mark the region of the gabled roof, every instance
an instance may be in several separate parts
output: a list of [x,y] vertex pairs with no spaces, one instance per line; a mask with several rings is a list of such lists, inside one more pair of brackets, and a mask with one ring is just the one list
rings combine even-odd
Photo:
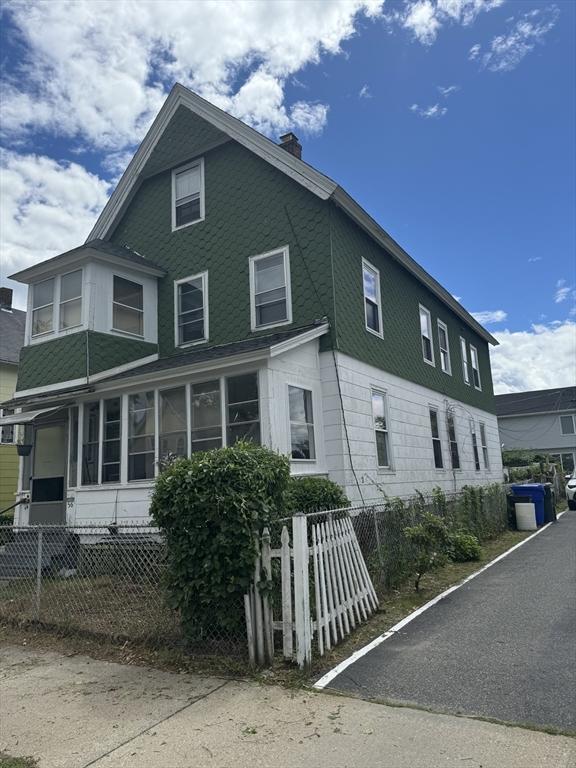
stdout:
[[495,396],[496,415],[500,417],[544,413],[553,413],[563,411],[576,411],[576,386],[570,387],[513,393]]
[[265,160],[323,200],[331,200],[445,304],[465,323],[486,341],[494,345],[498,344],[497,340],[476,321],[449,292],[408,255],[380,226],[377,222],[334,181],[302,160],[297,158],[249,126],[210,103],[180,84],[176,84],[173,88],[98,219],[88,238],[108,238],[146,173],[145,166],[176,111],[182,105],[211,124],[221,132]]
[[0,309],[0,363],[18,364],[19,360],[20,350],[24,343],[26,316],[26,312],[16,309]]
[[43,275],[58,269],[65,268],[94,256],[102,260],[113,262],[126,262],[144,272],[158,276],[162,276],[166,274],[165,270],[127,246],[121,246],[101,239],[97,238],[88,241],[82,245],[14,274],[9,278],[24,283],[28,283],[36,280]]

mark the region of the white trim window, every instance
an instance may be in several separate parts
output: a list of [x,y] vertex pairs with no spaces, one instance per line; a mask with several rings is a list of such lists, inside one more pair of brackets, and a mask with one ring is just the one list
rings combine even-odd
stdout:
[[200,274],[175,281],[175,346],[186,346],[204,342],[208,339],[208,271]]
[[187,419],[186,390],[184,386],[159,391],[159,458],[161,463],[172,456],[183,457],[188,455],[187,440]]
[[60,278],[59,317],[59,330],[65,330],[82,325],[82,269],[64,274]]
[[445,323],[438,318],[437,324],[438,330],[438,341],[439,345],[441,370],[446,374],[451,375],[451,363],[449,345],[449,340],[448,329]]
[[291,459],[296,460],[315,460],[316,456],[315,450],[314,427],[312,392],[304,388],[288,385],[291,450]]
[[472,375],[474,386],[477,390],[481,391],[481,381],[479,367],[479,362],[478,355],[476,347],[470,345],[470,353],[471,359]]
[[419,310],[420,326],[422,350],[423,358],[425,362],[433,366],[435,365],[434,350],[433,344],[432,329],[431,312],[425,307],[419,304]]
[[143,285],[117,275],[113,275],[113,303],[112,330],[136,336],[143,336],[144,324],[143,291]]
[[387,412],[386,394],[385,393],[372,390],[371,397],[376,446],[378,468],[391,469],[391,459]]
[[202,158],[187,165],[172,171],[172,232],[203,220],[205,216],[204,171],[204,162]]
[[153,390],[129,395],[128,400],[128,481],[150,479],[154,477],[155,471],[155,398]]
[[226,445],[233,445],[239,440],[245,440],[260,444],[260,427],[258,373],[250,373],[226,378]]
[[32,285],[32,314],[31,337],[37,337],[52,332],[54,328],[54,310],[55,278],[51,278]]
[[291,323],[292,316],[290,280],[289,250],[287,245],[277,250],[249,258],[251,314],[251,330],[256,330]]
[[381,303],[380,276],[379,271],[363,258],[362,263],[363,287],[365,319],[365,326],[368,331],[382,338]]
[[121,397],[108,399],[104,401],[103,418],[102,455],[102,484],[120,482],[121,473]]
[[191,389],[191,452],[205,451],[222,447],[223,443],[222,416],[222,391],[220,378],[215,380],[192,384]]
[[460,337],[460,345],[462,364],[463,377],[464,381],[467,385],[470,385],[470,369],[468,355],[468,350],[466,340],[462,337]]
[[436,469],[444,469],[442,447],[439,428],[438,412],[436,408],[431,407],[429,410],[430,421],[432,440],[434,463]]
[[83,411],[82,446],[82,461],[81,482],[82,486],[98,484],[100,445],[100,401],[93,401],[83,404]]
[[569,414],[560,416],[560,420],[561,430],[562,435],[570,435],[575,434],[575,419],[573,415]]
[[460,465],[459,450],[458,445],[455,424],[454,415],[452,411],[448,410],[446,415],[447,421],[447,427],[449,442],[451,462],[451,466],[453,470],[460,470]]
[[475,423],[473,419],[470,419],[471,440],[472,444],[474,462],[476,471],[480,471],[481,467],[480,465],[480,461]]
[[480,440],[483,457],[485,467],[486,471],[490,469],[488,447],[487,448],[486,428],[484,422],[479,422],[480,436]]
[[[0,444],[4,444],[11,445],[16,442],[16,431],[14,425],[8,425],[4,426],[0,426]],[[11,415],[15,412],[11,409],[0,409],[0,416],[6,416]]]

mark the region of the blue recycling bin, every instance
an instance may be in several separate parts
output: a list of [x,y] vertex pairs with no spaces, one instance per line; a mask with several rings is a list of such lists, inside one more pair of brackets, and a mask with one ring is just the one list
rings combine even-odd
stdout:
[[530,484],[514,484],[510,487],[514,496],[520,496],[529,497],[535,506],[536,522],[538,526],[544,525],[545,519],[545,510],[544,506],[545,492],[545,488],[544,484],[538,483],[534,483]]

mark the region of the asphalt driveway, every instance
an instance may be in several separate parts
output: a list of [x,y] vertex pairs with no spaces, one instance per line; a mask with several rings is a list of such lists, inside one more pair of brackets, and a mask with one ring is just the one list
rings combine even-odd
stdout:
[[330,688],[372,699],[417,705],[444,712],[490,717],[509,722],[555,727],[576,733],[576,512],[567,512],[558,522],[434,606],[347,668],[330,683]]

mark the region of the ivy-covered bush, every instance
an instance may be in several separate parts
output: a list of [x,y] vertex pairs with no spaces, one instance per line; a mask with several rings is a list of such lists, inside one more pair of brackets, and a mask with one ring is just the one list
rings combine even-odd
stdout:
[[452,561],[459,562],[476,561],[480,559],[482,551],[480,543],[477,537],[467,532],[460,531],[451,533],[449,537],[449,556]]
[[312,477],[290,477],[288,483],[285,494],[285,511],[287,515],[297,512],[302,512],[306,513],[339,508],[350,506],[350,501],[340,486],[327,478],[310,476]]
[[210,633],[228,633],[236,631],[243,625],[243,595],[248,587],[254,570],[255,534],[283,511],[284,494],[289,477],[289,460],[264,447],[240,442],[234,446],[195,454],[189,459],[179,459],[168,465],[156,480],[151,507],[152,519],[164,533],[167,545],[167,564],[166,583],[171,606],[179,611],[185,633],[190,638],[198,638]]

